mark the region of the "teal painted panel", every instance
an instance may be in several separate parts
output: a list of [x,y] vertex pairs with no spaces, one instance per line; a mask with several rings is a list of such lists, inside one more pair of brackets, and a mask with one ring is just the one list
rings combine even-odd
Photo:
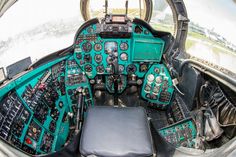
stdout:
[[171,143],[177,147],[183,146],[186,147],[191,148],[195,148],[195,143],[197,132],[196,128],[192,120],[185,120],[185,121],[175,124],[172,125],[165,128],[159,130],[160,135],[164,137],[169,143]]
[[[110,74],[109,69],[111,68],[108,63],[109,58],[109,54],[106,50],[106,43],[111,43],[115,42],[116,43],[113,47],[117,45],[115,49],[117,49],[118,57],[118,63],[121,69],[120,74],[124,75],[128,75],[127,69],[129,65],[133,65],[136,67],[136,71],[132,73],[139,77],[143,77],[147,71],[140,71],[142,62],[147,62],[147,70],[154,63],[160,62],[162,57],[163,52],[165,43],[162,39],[154,37],[148,29],[144,28],[140,35],[134,32],[133,31],[131,38],[127,39],[121,38],[102,38],[96,34],[96,25],[93,25],[88,27],[88,28],[92,28],[93,32],[88,32],[87,28],[82,31],[76,41],[74,57],[80,67],[86,74],[88,78],[93,79],[97,75],[106,75]],[[101,56],[100,62],[96,62],[95,57],[99,55]],[[125,49],[121,46],[124,42],[128,45]],[[87,52],[85,52],[83,47],[90,50]],[[134,31],[136,25],[134,23],[132,27]],[[86,67],[88,67],[92,70],[86,71]],[[126,55],[128,59],[124,59],[123,55]],[[103,70],[99,71],[97,70],[98,68]],[[97,45],[100,45],[96,49]],[[90,57],[90,59],[86,58]]]
[[[149,102],[154,103],[156,107],[163,109],[164,109],[169,105],[171,104],[171,100],[174,90],[171,77],[168,70],[165,66],[164,64],[154,64],[149,70],[146,74],[144,79],[141,94],[142,98],[146,99]],[[167,101],[163,102],[161,99],[161,95],[163,92],[169,94],[169,98]]]

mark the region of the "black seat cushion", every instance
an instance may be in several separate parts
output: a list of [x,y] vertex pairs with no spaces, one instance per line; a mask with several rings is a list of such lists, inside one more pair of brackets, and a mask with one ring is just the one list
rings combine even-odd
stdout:
[[106,107],[93,107],[89,108],[87,116],[85,122],[83,126],[80,144],[80,153],[85,156],[93,155],[105,157],[136,157],[143,156],[141,157],[150,156],[154,153],[153,152],[152,141],[150,129],[145,110],[141,107],[126,108]]

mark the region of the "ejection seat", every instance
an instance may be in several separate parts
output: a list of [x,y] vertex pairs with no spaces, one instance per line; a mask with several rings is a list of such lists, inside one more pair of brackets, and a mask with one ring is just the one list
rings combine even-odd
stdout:
[[148,157],[153,155],[153,145],[150,128],[145,109],[141,107],[127,107],[123,108],[113,107],[104,107],[93,107],[89,108],[86,119],[83,126],[80,143],[80,153],[84,156],[112,157]]

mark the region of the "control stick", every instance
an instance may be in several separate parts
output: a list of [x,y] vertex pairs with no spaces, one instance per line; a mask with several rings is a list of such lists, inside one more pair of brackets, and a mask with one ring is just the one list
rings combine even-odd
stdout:
[[81,87],[77,89],[78,93],[78,107],[76,119],[77,124],[76,122],[76,127],[75,132],[78,133],[82,125],[83,120],[84,106],[84,97],[85,93],[83,93],[83,88]]

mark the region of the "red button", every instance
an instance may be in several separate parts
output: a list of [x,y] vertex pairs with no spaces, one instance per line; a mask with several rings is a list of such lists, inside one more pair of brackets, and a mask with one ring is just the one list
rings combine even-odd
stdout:
[[30,138],[26,138],[25,142],[28,144],[32,144],[32,142]]

